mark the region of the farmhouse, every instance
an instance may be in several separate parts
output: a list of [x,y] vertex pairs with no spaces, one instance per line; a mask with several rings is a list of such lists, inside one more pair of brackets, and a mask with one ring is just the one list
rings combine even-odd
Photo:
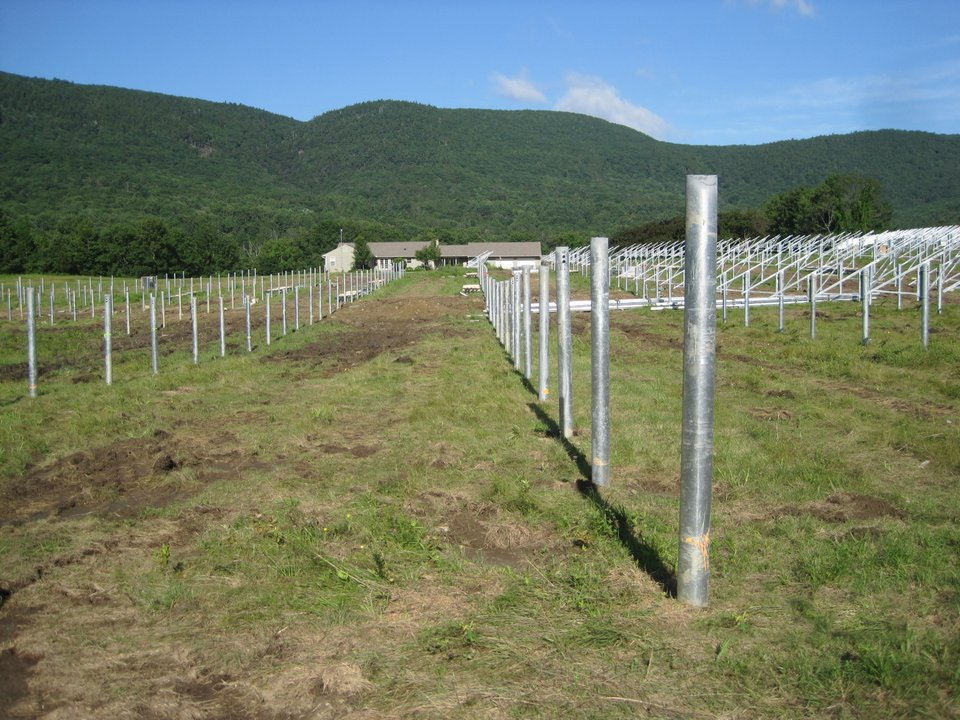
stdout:
[[396,242],[370,242],[369,247],[376,263],[377,267],[388,268],[396,261],[403,261],[408,267],[413,268],[419,267],[423,264],[415,257],[417,252],[429,245],[429,241],[400,241]]
[[337,247],[323,255],[324,265],[324,269],[330,272],[348,272],[353,269],[354,247],[353,243],[340,243]]
[[462,264],[487,252],[491,253],[487,262],[492,266],[505,269],[520,268],[527,266],[538,269],[541,258],[541,248],[539,242],[475,242],[462,245],[440,245],[442,264]]
[[[487,252],[491,253],[488,260],[492,266],[509,269],[527,266],[538,268],[541,257],[540,244],[536,242],[472,242],[472,243],[453,245],[440,245],[441,257],[441,265],[461,265],[474,258]],[[378,267],[387,268],[397,261],[402,261],[410,268],[419,268],[422,264],[416,257],[416,253],[429,245],[431,241],[397,241],[393,242],[369,242],[368,245]],[[325,268],[334,272],[346,272],[353,268],[353,244],[345,243],[324,255]]]

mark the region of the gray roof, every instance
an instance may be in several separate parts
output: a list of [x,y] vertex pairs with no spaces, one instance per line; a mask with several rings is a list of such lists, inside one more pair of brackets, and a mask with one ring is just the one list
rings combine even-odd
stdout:
[[389,259],[398,258],[411,259],[415,257],[416,252],[428,245],[429,241],[403,241],[399,242],[369,242],[368,245],[371,252],[375,258],[381,259],[385,258]]
[[541,248],[539,242],[474,242],[464,245],[441,245],[441,257],[464,257],[471,258],[476,257],[485,252],[491,252],[491,258],[541,258]]

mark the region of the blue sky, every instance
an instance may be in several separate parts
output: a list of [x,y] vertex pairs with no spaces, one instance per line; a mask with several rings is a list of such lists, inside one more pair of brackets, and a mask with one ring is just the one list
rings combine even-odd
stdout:
[[302,120],[355,103],[380,99],[410,100],[442,107],[565,110],[593,115],[636,128],[659,139],[688,144],[751,144],[860,130],[891,128],[960,134],[960,0],[605,0],[573,1],[343,0],[339,2],[212,0],[0,0],[0,70],[31,76],[124,87],[248,105]]

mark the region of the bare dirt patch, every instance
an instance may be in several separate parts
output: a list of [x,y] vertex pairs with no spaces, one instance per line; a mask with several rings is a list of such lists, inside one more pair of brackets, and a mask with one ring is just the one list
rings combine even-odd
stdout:
[[824,499],[801,506],[787,506],[777,510],[773,516],[794,515],[811,515],[826,522],[837,523],[858,520],[870,520],[885,517],[904,519],[907,514],[887,501],[877,497],[850,492],[837,492]]
[[329,376],[362,364],[388,352],[398,353],[395,362],[411,365],[414,361],[406,353],[407,349],[429,334],[443,332],[448,338],[457,331],[451,331],[450,320],[463,317],[478,309],[479,301],[475,298],[451,297],[405,297],[378,302],[360,303],[343,308],[334,317],[347,331],[325,335],[306,346],[294,350],[275,352],[263,359],[268,362],[297,362],[307,364],[324,376]]
[[[0,512],[0,524],[15,524],[52,517],[67,519],[92,515],[122,519],[135,517],[146,507],[160,507],[193,495],[204,484],[260,465],[255,457],[242,449],[235,436],[227,432],[219,432],[209,437],[193,436],[186,439],[159,430],[153,437],[129,439],[69,455],[33,469],[8,483],[2,492],[3,508]],[[178,482],[172,473],[187,468],[193,469],[197,484]]]
[[483,518],[483,508],[466,508],[453,513],[439,529],[447,541],[460,546],[468,558],[476,562],[507,566],[517,569],[525,567],[531,557],[546,547],[547,538],[545,534],[531,529],[530,527],[497,515],[487,519]]

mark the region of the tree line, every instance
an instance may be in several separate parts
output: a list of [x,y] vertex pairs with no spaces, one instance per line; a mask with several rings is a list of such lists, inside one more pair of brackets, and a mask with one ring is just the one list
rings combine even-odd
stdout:
[[[281,228],[234,211],[218,223],[209,218],[198,218],[183,227],[156,217],[99,227],[87,216],[69,216],[52,223],[42,223],[25,216],[15,217],[0,206],[0,273],[45,273],[141,276],[165,272],[183,272],[191,276],[252,268],[263,274],[301,267],[322,267],[324,255],[342,240],[354,242],[357,267],[370,267],[373,261],[366,244],[371,241],[426,240],[450,244],[486,239],[518,241],[540,241],[544,253],[557,245],[578,246],[589,242],[589,233],[574,231],[555,232],[538,237],[528,232],[490,238],[475,230],[460,232],[326,218]],[[772,197],[758,209],[732,210],[719,214],[719,235],[723,238],[886,230],[893,214],[878,180],[855,175],[832,175],[817,186],[800,186]],[[685,217],[677,217],[620,229],[611,234],[614,244],[684,239]]]
[[[857,175],[830,175],[817,186],[799,186],[770,198],[758,209],[734,210],[718,213],[718,234],[720,238],[746,238],[776,235],[782,236],[881,231],[890,228],[893,214],[890,204],[885,198],[881,183],[875,179]],[[620,230],[611,238],[616,244],[626,245],[644,242],[659,242],[685,239],[685,216],[679,215],[670,218]]]

